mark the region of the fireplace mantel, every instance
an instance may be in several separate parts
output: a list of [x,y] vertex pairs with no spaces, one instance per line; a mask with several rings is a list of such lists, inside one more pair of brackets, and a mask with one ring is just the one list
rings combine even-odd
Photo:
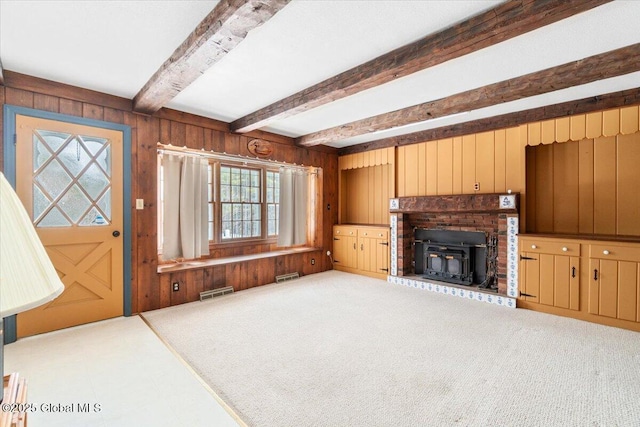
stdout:
[[[500,193],[490,193],[486,194],[471,194],[457,195],[435,196],[425,196],[403,197],[390,200],[390,213],[422,213],[427,212],[436,213],[448,212],[455,213],[459,212],[470,213],[490,213],[517,214],[519,206],[519,193],[514,193],[507,195]],[[515,202],[513,207],[501,207],[501,200],[506,196],[514,196]]]

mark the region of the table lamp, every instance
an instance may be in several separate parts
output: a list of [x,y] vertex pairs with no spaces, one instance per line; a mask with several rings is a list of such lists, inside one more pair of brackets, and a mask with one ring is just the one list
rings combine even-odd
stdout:
[[37,307],[54,299],[63,292],[64,286],[59,277],[37,234],[28,214],[23,205],[4,175],[0,171],[0,378],[4,378],[4,365],[3,348],[4,340],[2,319],[9,316]]

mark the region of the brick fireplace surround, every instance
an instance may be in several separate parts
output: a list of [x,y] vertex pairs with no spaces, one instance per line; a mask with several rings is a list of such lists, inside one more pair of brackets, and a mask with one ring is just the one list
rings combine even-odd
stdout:
[[509,217],[518,218],[519,195],[515,194],[516,203],[514,208],[500,208],[500,194],[471,194],[469,195],[435,196],[405,197],[393,199],[390,209],[390,213],[397,216],[397,276],[404,276],[413,275],[413,237],[415,228],[485,232],[488,240],[491,235],[497,235],[497,274],[498,294],[507,295],[507,222]]

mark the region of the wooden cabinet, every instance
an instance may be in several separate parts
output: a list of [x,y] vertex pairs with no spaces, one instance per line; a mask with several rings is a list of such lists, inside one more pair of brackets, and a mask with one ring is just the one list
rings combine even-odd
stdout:
[[335,225],[333,232],[334,245],[333,256],[335,269],[385,279],[389,272],[389,229],[385,227],[341,225]]
[[614,326],[640,331],[640,243],[632,242],[575,239],[532,235],[519,235],[520,262],[519,267],[519,292],[518,306]]
[[589,249],[589,300],[588,309],[589,313],[629,321],[640,322],[640,247],[627,245],[613,244],[590,244]]
[[580,281],[580,243],[540,238],[529,238],[521,237],[520,242],[520,267],[521,271],[520,282],[521,297],[528,301],[555,307],[576,310],[580,309],[579,299]]

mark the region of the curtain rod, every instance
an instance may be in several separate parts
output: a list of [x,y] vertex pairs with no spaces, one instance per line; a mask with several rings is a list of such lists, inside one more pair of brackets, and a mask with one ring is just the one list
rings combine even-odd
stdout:
[[270,164],[280,167],[285,167],[303,170],[317,175],[318,167],[300,165],[268,159],[262,159],[255,157],[246,156],[223,153],[219,153],[212,151],[207,151],[204,149],[191,149],[193,148],[175,146],[171,144],[163,144],[158,141],[157,145],[159,153],[165,151],[179,153],[187,155],[231,161],[264,166]]

